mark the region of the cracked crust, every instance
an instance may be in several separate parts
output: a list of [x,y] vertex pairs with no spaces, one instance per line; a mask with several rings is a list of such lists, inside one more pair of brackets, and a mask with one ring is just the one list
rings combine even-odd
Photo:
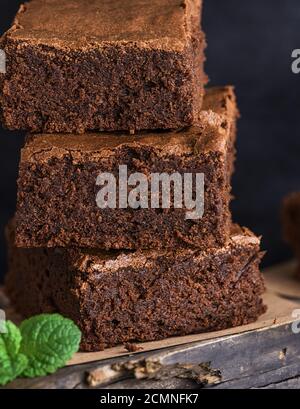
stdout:
[[29,2],[21,5],[12,27],[5,36],[17,40],[21,40],[33,44],[41,44],[53,47],[89,49],[96,44],[102,46],[112,43],[135,46],[137,44],[142,47],[182,51],[187,45],[193,35],[194,27],[192,22],[194,19],[199,20],[202,6],[202,0],[146,0],[98,0],[94,1],[86,0],[32,0]]
[[[123,135],[44,135],[30,136],[22,152],[18,183],[17,230],[16,239],[19,247],[63,247],[70,246],[109,249],[138,249],[153,248],[157,249],[191,245],[203,249],[224,246],[228,239],[231,220],[229,209],[231,186],[230,182],[234,166],[237,110],[232,86],[212,89],[207,92],[206,116],[198,127],[189,128],[178,132],[158,133],[148,133],[131,137]],[[96,180],[99,174],[105,172],[112,174],[119,180],[119,165],[127,165],[128,176],[134,173],[141,173],[147,175],[166,173],[170,175],[176,172],[182,176],[187,173],[204,174],[205,180],[205,209],[204,216],[197,220],[186,220],[186,208],[175,209],[171,200],[171,209],[133,209],[129,208],[99,209],[95,200],[100,188],[96,186]],[[206,118],[213,116],[213,120]]]
[[79,162],[87,157],[93,161],[97,156],[108,157],[114,154],[115,149],[121,149],[126,147],[135,149],[143,146],[152,147],[163,156],[200,153],[217,152],[225,154],[231,138],[231,129],[239,115],[233,86],[208,88],[206,92],[198,126],[171,132],[164,132],[156,133],[146,132],[131,136],[121,133],[112,134],[108,133],[91,133],[80,136],[69,134],[46,134],[28,135],[26,144],[21,153],[21,162],[38,162],[47,161],[51,158],[61,158],[67,154],[74,163]]
[[111,346],[131,342],[159,340],[169,337],[224,329],[253,322],[265,311],[261,296],[264,290],[264,282],[258,266],[263,255],[260,250],[260,240],[247,230],[234,227],[229,245],[217,251],[204,252],[181,249],[165,252],[110,252],[106,253],[88,250],[54,249],[16,249],[13,244],[13,231],[11,227],[9,236],[10,252],[10,262],[9,273],[6,279],[6,290],[18,311],[28,316],[44,312],[59,312],[75,321],[83,332],[82,351],[96,351]]

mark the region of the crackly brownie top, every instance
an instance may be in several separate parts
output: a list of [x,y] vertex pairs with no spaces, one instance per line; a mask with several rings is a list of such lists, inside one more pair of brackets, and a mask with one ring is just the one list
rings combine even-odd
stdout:
[[141,133],[133,135],[118,133],[89,133],[81,135],[65,134],[45,134],[29,135],[25,146],[22,151],[22,162],[39,162],[48,161],[51,157],[60,158],[66,155],[71,156],[74,162],[87,159],[95,160],[113,155],[116,149],[126,146],[136,148],[144,146],[151,147],[162,157],[170,154],[179,155],[197,153],[219,152],[225,154],[230,139],[231,127],[237,116],[237,111],[234,92],[232,87],[224,87],[222,88],[212,88],[208,90],[205,97],[203,110],[200,114],[199,125],[178,131],[149,133]]
[[[157,259],[161,257],[167,257],[171,260],[190,258],[192,257],[199,260],[208,257],[220,257],[232,254],[234,250],[241,251],[248,249],[258,254],[260,253],[261,238],[257,237],[253,232],[246,228],[233,223],[231,227],[230,238],[227,245],[213,251],[205,249],[182,248],[159,250],[139,250],[135,251],[125,250],[114,250],[108,251],[93,249],[70,249],[58,248],[53,251],[65,253],[67,250],[71,256],[72,264],[72,268],[88,273],[112,273],[125,268],[135,269],[142,268],[151,268]],[[15,228],[15,218],[13,218],[6,227],[6,236],[11,238],[14,242]]]
[[213,252],[202,249],[192,249],[178,248],[174,250],[139,250],[134,252],[130,251],[117,251],[109,252],[93,250],[92,253],[90,249],[86,250],[74,251],[70,250],[73,262],[73,267],[81,271],[92,273],[114,273],[120,269],[129,268],[137,269],[140,268],[151,268],[159,257],[167,257],[171,260],[188,258],[192,257],[196,260],[200,260],[209,257],[221,257],[224,255],[232,254],[233,251],[238,250],[243,251],[247,249],[251,250],[256,253],[260,253],[260,238],[256,237],[250,230],[241,227],[237,225],[233,225],[231,229],[231,236],[229,242],[225,247],[217,249]]
[[57,46],[75,47],[87,45],[92,42],[99,44],[103,42],[136,42],[138,46],[152,46],[165,49],[182,49],[186,44],[187,39],[191,37],[192,29],[192,24],[200,24],[200,12],[202,0],[32,0],[28,3],[22,5],[15,20],[13,28],[9,31],[9,36],[38,43]]

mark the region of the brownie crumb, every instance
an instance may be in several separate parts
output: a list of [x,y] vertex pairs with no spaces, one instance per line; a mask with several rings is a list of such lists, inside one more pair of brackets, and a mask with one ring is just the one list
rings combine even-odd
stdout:
[[[156,249],[194,246],[203,250],[224,246],[227,242],[230,232],[231,216],[229,207],[231,199],[231,176],[234,169],[236,130],[236,123],[238,111],[232,86],[207,88],[198,125],[178,131],[140,133],[131,136],[126,133],[90,133],[82,135],[68,134],[34,134],[29,137],[22,151],[19,171],[16,242],[18,247],[70,247],[91,248],[108,250],[115,249]],[[128,176],[139,173],[149,176],[149,183],[152,174],[178,174],[183,178],[186,172],[205,175],[204,195],[205,205],[204,216],[193,220],[187,220],[185,198],[182,202],[182,208],[174,208],[174,193],[171,194],[171,209],[143,208],[135,209],[118,207],[114,209],[97,207],[96,197],[101,189],[95,184],[99,173],[110,172],[119,180],[119,164],[126,164]],[[195,185],[192,193],[197,195]],[[162,197],[162,188],[158,194]]]
[[[14,231],[11,227],[8,232],[9,252],[9,272],[6,278],[6,290],[16,310],[27,317],[43,313],[57,312],[73,320],[80,328],[82,332],[81,350],[91,352],[123,344],[129,352],[136,352],[136,343],[158,341],[171,337],[219,330],[251,323],[266,311],[262,297],[265,287],[259,264],[262,256],[259,239],[245,229],[233,229],[229,244],[221,249],[205,251],[179,248],[167,251],[147,250],[132,252],[104,252],[87,249],[17,249],[14,244]],[[238,279],[240,270],[244,270],[242,276]]]
[[125,342],[124,347],[128,352],[136,353],[134,352],[142,351],[143,349],[142,347],[134,343],[126,343]]
[[204,70],[206,39],[201,27],[202,0],[116,0],[112,1],[94,0],[32,0],[20,8],[10,29],[1,38],[1,47],[6,53],[9,70],[6,75],[0,75],[0,114],[3,123],[9,130],[27,130],[33,132],[62,133],[83,133],[88,130],[105,131],[160,129],[174,129],[193,125],[197,120],[203,101],[204,87],[208,80]]

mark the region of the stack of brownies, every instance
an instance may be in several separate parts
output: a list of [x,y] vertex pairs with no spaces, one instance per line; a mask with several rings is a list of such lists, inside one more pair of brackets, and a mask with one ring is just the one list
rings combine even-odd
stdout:
[[[264,284],[258,267],[262,256],[259,239],[248,230],[232,224],[229,207],[231,198],[231,177],[234,169],[237,108],[233,87],[204,89],[207,80],[203,70],[205,42],[204,34],[200,30],[201,0],[33,0],[20,8],[12,28],[2,37],[1,46],[6,53],[7,73],[0,78],[2,119],[6,128],[30,131],[20,157],[17,213],[7,230],[10,258],[6,289],[17,310],[26,317],[43,312],[58,312],[74,320],[83,332],[82,351],[92,351],[127,342],[158,340],[168,337],[222,329],[253,322],[265,311],[262,299]],[[115,208],[100,206],[97,197],[102,188],[98,175],[112,175],[119,190],[124,189],[120,182],[120,167],[126,167],[127,176],[143,175],[149,183],[153,174],[164,175],[204,175],[204,213],[202,217],[187,218],[188,208],[174,203],[169,208],[162,205],[165,186],[159,191],[158,206],[151,206],[150,197],[137,195],[138,206],[128,206],[128,196],[117,196]],[[170,188],[170,197],[174,199],[175,183]],[[192,197],[199,197],[193,184]],[[113,193],[108,188],[107,197]]]

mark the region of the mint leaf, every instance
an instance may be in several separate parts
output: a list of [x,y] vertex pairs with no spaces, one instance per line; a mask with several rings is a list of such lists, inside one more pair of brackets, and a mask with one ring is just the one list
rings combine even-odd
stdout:
[[21,324],[20,329],[22,337],[21,348],[21,352],[27,356],[28,360],[28,365],[22,374],[23,376],[31,378],[54,373],[58,369],[64,366],[67,361],[72,357],[74,353],[78,351],[81,338],[81,333],[78,327],[70,320],[65,318],[58,314],[43,314],[26,320]]
[[18,377],[25,369],[28,363],[26,356],[20,353],[21,337],[20,331],[11,321],[7,321],[3,324],[5,332],[0,334],[0,385],[4,385]]

